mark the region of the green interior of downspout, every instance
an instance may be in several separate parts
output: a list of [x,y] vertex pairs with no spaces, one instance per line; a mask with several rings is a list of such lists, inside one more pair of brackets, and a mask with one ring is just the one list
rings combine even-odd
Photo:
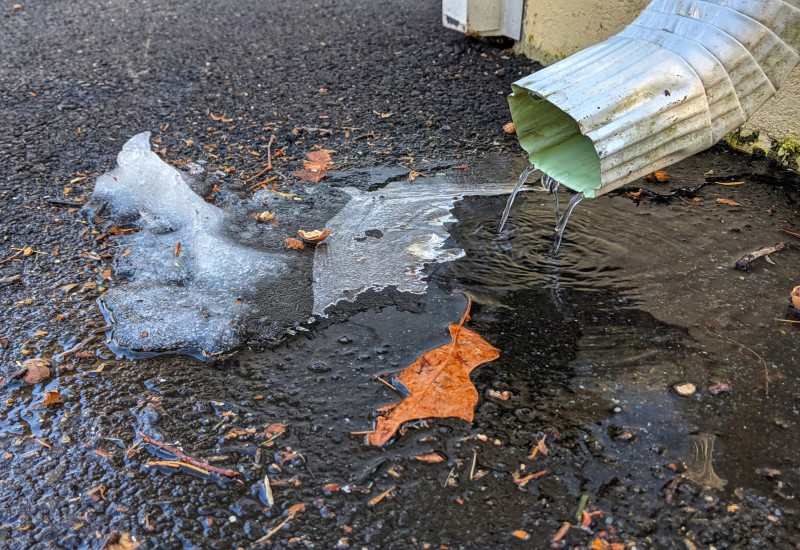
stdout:
[[528,154],[530,160],[538,169],[554,178],[563,185],[588,197],[593,198],[601,186],[600,160],[594,146],[589,138],[581,134],[576,121],[563,111],[550,102],[534,95],[522,88],[513,86],[514,93],[509,97],[510,110],[520,144]]

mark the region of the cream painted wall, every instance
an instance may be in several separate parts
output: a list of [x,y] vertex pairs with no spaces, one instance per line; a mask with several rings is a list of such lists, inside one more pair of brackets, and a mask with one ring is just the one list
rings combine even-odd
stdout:
[[[549,64],[615,34],[636,17],[650,0],[526,0],[522,38],[516,46],[518,52],[541,62]],[[758,134],[758,140],[727,140],[735,147],[749,151],[755,147],[774,152],[783,147],[796,148],[800,142],[800,66],[777,95],[758,111],[741,132],[744,137]],[[795,170],[800,170],[800,152],[778,159]]]

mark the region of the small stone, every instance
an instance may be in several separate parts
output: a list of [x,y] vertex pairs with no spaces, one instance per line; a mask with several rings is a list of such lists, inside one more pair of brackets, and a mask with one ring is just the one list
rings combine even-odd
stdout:
[[766,468],[760,468],[756,470],[756,473],[770,479],[773,479],[782,475],[782,471],[778,469],[765,467]]
[[723,393],[729,393],[732,389],[730,384],[726,382],[720,382],[709,386],[708,390],[711,395],[717,395]]
[[683,383],[677,384],[673,386],[674,391],[679,395],[684,397],[688,397],[693,395],[697,392],[697,387],[691,383],[687,382]]
[[337,341],[341,344],[348,344],[352,342],[352,341],[349,337],[345,336],[341,336]]

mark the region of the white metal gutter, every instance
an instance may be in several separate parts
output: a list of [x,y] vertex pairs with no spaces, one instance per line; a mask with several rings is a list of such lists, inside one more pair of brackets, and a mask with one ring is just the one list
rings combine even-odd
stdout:
[[800,0],[654,0],[633,23],[616,36],[513,83],[509,101],[519,140],[536,167],[576,191],[590,197],[598,196],[706,149],[743,124],[754,112],[774,95],[800,60]]

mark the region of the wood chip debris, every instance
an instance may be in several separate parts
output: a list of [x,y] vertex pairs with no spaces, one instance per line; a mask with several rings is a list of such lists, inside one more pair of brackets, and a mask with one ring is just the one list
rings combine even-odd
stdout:
[[540,471],[536,472],[523,476],[521,476],[518,472],[514,472],[512,477],[514,482],[518,487],[523,488],[531,481],[541,478],[548,474],[550,471],[545,469]]
[[397,487],[395,484],[377,495],[368,501],[368,506],[373,507],[381,503],[385,499],[393,494]]
[[744,255],[735,262],[734,267],[736,270],[743,271],[749,271],[755,261],[763,257],[767,259],[769,255],[786,250],[786,243],[781,242],[774,245],[764,247]]
[[544,456],[548,456],[549,452],[549,449],[546,444],[546,435],[543,435],[539,441],[532,448],[528,458],[532,461],[536,459],[540,455]]

